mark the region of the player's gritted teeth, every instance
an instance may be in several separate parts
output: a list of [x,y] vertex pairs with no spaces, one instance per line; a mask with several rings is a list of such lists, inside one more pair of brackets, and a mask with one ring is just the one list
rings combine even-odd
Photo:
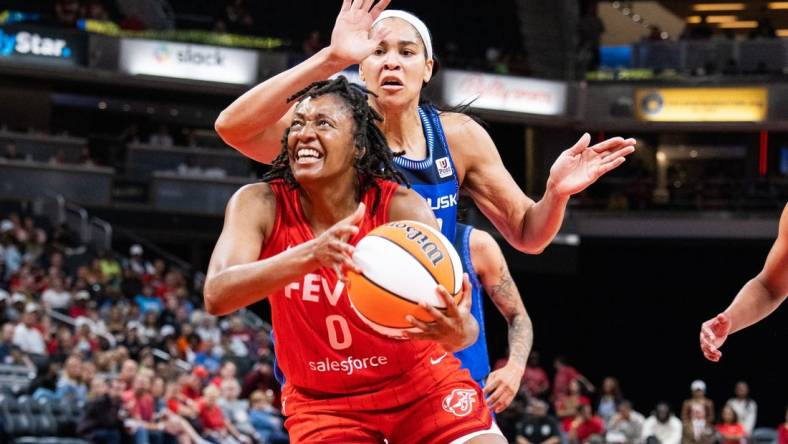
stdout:
[[294,151],[294,159],[297,164],[302,165],[308,165],[313,164],[318,162],[324,158],[324,153],[319,148],[312,146],[297,146]]

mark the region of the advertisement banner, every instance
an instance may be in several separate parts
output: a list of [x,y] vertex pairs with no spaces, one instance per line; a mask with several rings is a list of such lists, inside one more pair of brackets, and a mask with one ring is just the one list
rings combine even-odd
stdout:
[[85,63],[86,45],[86,36],[80,33],[61,30],[14,25],[0,27],[0,60],[8,60],[35,63],[62,65],[80,65]]
[[722,87],[709,88],[673,88],[637,89],[635,98],[638,119],[645,121],[666,122],[758,122],[766,119],[768,110],[768,88],[752,87],[744,88]]
[[199,45],[140,39],[121,39],[119,67],[120,71],[132,75],[147,75],[235,84],[243,85],[257,83],[258,55],[256,51],[205,45]]
[[465,71],[445,70],[443,76],[443,99],[447,104],[454,105],[472,102],[470,107],[480,109],[551,116],[561,115],[566,112],[567,90],[567,84],[562,82]]

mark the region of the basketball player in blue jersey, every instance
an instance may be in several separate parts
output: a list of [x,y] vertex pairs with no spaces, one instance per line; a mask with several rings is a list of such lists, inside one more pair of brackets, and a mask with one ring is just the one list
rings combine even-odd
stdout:
[[621,165],[634,148],[634,139],[612,138],[589,148],[590,137],[586,134],[571,148],[563,152],[552,166],[544,195],[539,202],[535,202],[523,193],[504,166],[492,139],[480,125],[464,114],[452,112],[441,112],[430,106],[422,106],[421,93],[423,87],[438,70],[428,29],[420,19],[404,11],[384,11],[391,0],[344,0],[333,30],[330,45],[303,62],[249,90],[221,113],[214,126],[224,141],[255,160],[268,164],[278,154],[281,136],[292,118],[293,111],[287,101],[288,97],[315,81],[324,79],[357,63],[360,75],[371,95],[369,104],[385,118],[380,126],[392,150],[401,154],[396,163],[418,193],[427,199],[442,224],[442,231],[449,238],[453,238],[459,187],[463,188],[511,245],[523,252],[539,253],[550,243],[560,228],[569,198],[592,184],[602,175]]
[[[461,360],[463,367],[468,369],[472,377],[484,389],[491,411],[499,413],[508,407],[518,392],[527,360],[533,341],[533,333],[532,324],[517,288],[509,272],[505,258],[495,239],[486,232],[458,222],[454,239],[454,245],[460,256],[464,270],[468,273],[472,286],[471,314],[475,317],[479,326],[479,335],[476,342],[467,348],[455,353],[456,357]],[[490,297],[508,323],[508,335],[509,353],[507,365],[491,373],[484,326],[483,297],[484,292]]]

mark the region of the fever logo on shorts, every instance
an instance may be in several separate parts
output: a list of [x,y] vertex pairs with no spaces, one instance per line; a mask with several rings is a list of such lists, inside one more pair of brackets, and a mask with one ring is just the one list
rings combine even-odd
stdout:
[[476,393],[474,390],[466,389],[454,389],[451,394],[447,396],[443,399],[442,406],[444,410],[458,417],[464,417],[471,413],[475,401]]

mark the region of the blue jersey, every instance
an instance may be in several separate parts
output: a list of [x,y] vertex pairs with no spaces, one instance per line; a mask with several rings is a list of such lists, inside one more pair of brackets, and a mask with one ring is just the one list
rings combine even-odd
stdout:
[[438,113],[432,106],[418,106],[418,113],[421,120],[427,146],[427,158],[422,160],[413,160],[403,156],[394,157],[394,161],[399,170],[408,180],[412,188],[424,198],[434,213],[440,225],[442,233],[449,239],[453,239],[456,226],[459,185],[454,165]]
[[469,276],[472,287],[472,294],[471,313],[477,321],[479,326],[479,335],[476,342],[470,346],[454,354],[462,362],[462,368],[468,368],[472,378],[481,384],[490,372],[490,366],[486,341],[483,306],[484,290],[478,276],[475,271],[471,258],[470,243],[470,237],[473,227],[468,225],[457,223],[455,236],[453,236],[454,246],[460,256],[464,270]]

